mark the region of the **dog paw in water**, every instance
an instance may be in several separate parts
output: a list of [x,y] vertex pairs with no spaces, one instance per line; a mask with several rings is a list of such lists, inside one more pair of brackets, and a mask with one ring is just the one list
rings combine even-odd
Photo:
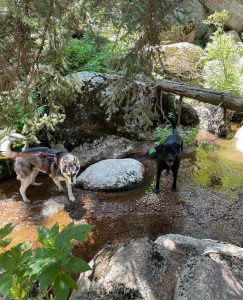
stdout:
[[176,192],[177,190],[177,189],[172,187],[171,190],[172,192]]
[[159,194],[159,189],[155,188],[154,191],[155,194]]

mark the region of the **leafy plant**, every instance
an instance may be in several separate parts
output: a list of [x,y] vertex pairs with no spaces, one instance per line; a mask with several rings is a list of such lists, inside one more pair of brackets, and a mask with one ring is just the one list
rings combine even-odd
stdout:
[[[67,37],[67,31],[75,25],[77,29],[82,21],[80,4],[75,1],[53,1],[49,0],[37,1],[17,1],[7,0],[5,1],[0,1],[0,9],[1,13],[0,18],[0,60],[1,66],[0,83],[0,129],[7,129],[27,134],[30,141],[32,143],[37,141],[36,136],[41,129],[49,130],[64,119],[62,108],[65,99],[73,99],[72,94],[74,90],[64,77],[59,73],[60,66],[65,65],[61,49]],[[23,128],[26,123],[28,128]]]
[[224,31],[224,25],[229,17],[229,13],[225,10],[221,12],[216,12],[208,17],[206,23],[215,27],[216,27],[216,31],[211,35],[211,41],[207,45],[205,49],[206,53],[205,57],[203,57],[203,62],[205,65],[205,78],[207,87],[226,92],[230,92],[236,94],[241,94],[241,76],[242,68],[238,62],[240,58],[243,54],[243,47],[240,43],[236,43],[231,35],[226,35]]
[[[187,130],[183,130],[180,128],[178,129],[181,136],[183,140],[183,147],[188,147],[193,141],[198,133],[200,126],[195,126],[197,127]],[[155,134],[156,138],[155,145],[156,146],[160,144],[164,144],[168,136],[172,134],[172,130],[171,125],[166,125],[164,128],[158,127],[155,130]],[[154,147],[153,147],[149,149],[149,155],[153,155],[156,151]]]
[[67,64],[67,68],[63,73],[69,73],[71,69],[71,71],[86,71],[103,72],[111,73],[115,71],[116,63],[119,58],[125,51],[124,43],[118,47],[115,42],[111,41],[100,36],[95,36],[88,31],[87,31],[81,39],[71,39],[65,44],[63,48],[64,56],[66,60]]
[[144,192],[146,196],[153,194],[155,192],[153,192],[155,188],[155,181],[153,181],[145,191],[146,192]]
[[[90,270],[89,266],[85,261],[80,258],[76,257],[71,254],[73,246],[71,241],[74,240],[81,242],[86,238],[88,233],[93,228],[89,225],[75,225],[72,222],[59,232],[59,225],[55,224],[50,230],[44,226],[39,226],[37,235],[37,239],[42,247],[32,250],[31,243],[21,243],[7,250],[6,248],[10,245],[12,239],[7,237],[11,233],[14,228],[11,224],[5,225],[0,231],[0,247],[3,252],[0,255],[0,267],[3,271],[0,275],[0,292],[6,297],[11,299],[22,300],[29,298],[30,293],[34,290],[37,294],[37,299],[45,299],[46,296],[50,296],[60,300],[67,299],[70,289],[74,289],[78,287],[70,273],[80,273]],[[36,282],[38,282],[39,290],[36,291]]]

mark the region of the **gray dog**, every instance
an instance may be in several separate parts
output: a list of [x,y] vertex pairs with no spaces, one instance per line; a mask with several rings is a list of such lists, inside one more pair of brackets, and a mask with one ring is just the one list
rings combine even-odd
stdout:
[[[42,184],[35,182],[36,177],[40,171],[47,174],[52,178],[54,182],[60,191],[64,190],[61,184],[61,181],[65,181],[68,191],[68,196],[70,201],[75,201],[71,185],[76,183],[76,177],[80,169],[80,164],[78,158],[72,154],[66,151],[61,151],[56,149],[52,149],[45,147],[36,147],[17,153],[19,156],[15,158],[14,169],[17,175],[17,179],[21,181],[20,193],[24,202],[30,202],[26,195],[27,188],[31,185],[38,186]],[[2,144],[0,149],[7,155],[14,154],[11,151],[11,143],[14,137],[8,136]]]

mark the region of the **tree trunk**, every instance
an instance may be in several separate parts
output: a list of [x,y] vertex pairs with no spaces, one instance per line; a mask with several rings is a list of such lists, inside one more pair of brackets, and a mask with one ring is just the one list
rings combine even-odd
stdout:
[[233,94],[199,87],[190,85],[185,83],[178,82],[162,79],[157,79],[156,82],[156,86],[162,89],[162,91],[169,92],[182,96],[195,99],[205,103],[209,103],[213,105],[220,105],[224,108],[233,110],[239,112],[243,112],[243,97],[238,95]]

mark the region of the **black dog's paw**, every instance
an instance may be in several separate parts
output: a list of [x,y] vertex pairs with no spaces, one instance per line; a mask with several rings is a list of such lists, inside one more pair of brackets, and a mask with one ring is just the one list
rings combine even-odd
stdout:
[[171,190],[172,192],[176,192],[178,190],[176,188],[172,187]]
[[155,194],[159,194],[159,189],[157,188],[155,188],[154,191]]

